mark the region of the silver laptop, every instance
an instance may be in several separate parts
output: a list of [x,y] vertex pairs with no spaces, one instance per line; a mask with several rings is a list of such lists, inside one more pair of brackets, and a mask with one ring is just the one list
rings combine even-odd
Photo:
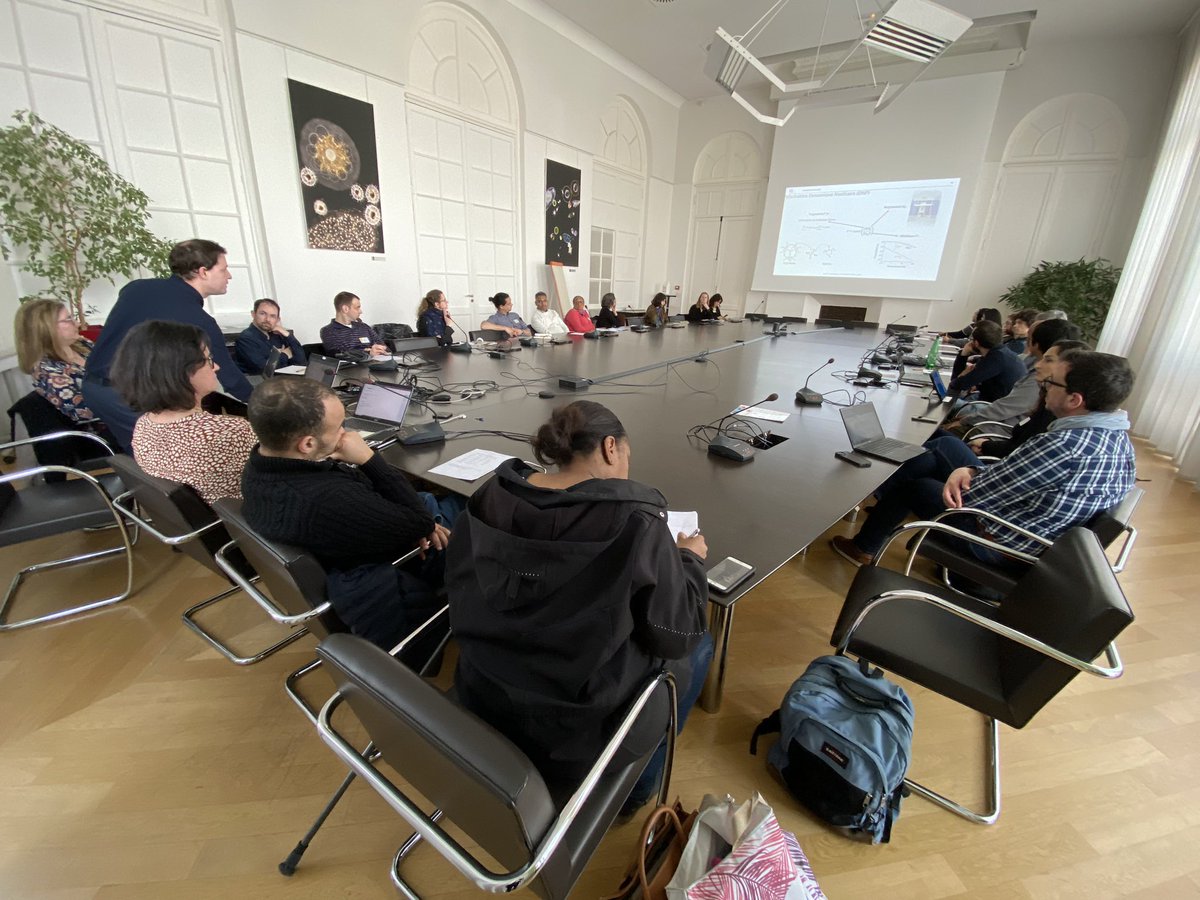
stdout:
[[895,463],[902,463],[925,452],[923,447],[899,440],[886,437],[873,404],[868,402],[841,408],[840,413],[852,447],[856,451]]
[[312,353],[308,358],[304,377],[320,381],[327,387],[332,388],[338,371],[343,366],[343,361],[330,357]]
[[391,436],[401,427],[412,398],[412,386],[374,383],[368,383],[363,385],[352,415],[345,420],[344,427],[348,430],[366,432],[368,442],[381,440]]

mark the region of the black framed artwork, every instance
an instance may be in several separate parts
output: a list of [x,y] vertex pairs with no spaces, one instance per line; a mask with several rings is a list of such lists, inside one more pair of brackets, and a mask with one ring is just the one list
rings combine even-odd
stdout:
[[369,103],[289,79],[288,87],[297,152],[309,248],[379,253],[385,248],[373,106]]
[[545,264],[558,263],[570,267],[577,267],[579,259],[579,235],[581,192],[581,170],[547,159],[546,164],[545,211]]

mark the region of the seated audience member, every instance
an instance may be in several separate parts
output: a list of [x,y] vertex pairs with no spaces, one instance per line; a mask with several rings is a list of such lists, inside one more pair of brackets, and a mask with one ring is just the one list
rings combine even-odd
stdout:
[[277,348],[282,354],[280,365],[285,366],[289,365],[302,366],[306,364],[306,357],[301,344],[290,329],[285,328],[280,321],[280,307],[273,299],[263,298],[255,302],[252,313],[252,323],[237,338],[234,350],[234,360],[244,373],[257,375],[262,373],[272,349]]
[[961,347],[971,335],[978,324],[983,321],[992,321],[999,325],[1002,321],[999,310],[995,308],[980,308],[974,313],[971,323],[957,331],[942,333],[942,339]]
[[85,426],[98,425],[100,420],[86,404],[83,392],[84,365],[93,345],[80,337],[77,323],[67,306],[59,301],[50,299],[34,299],[20,305],[15,316],[14,328],[19,368],[32,377],[34,391],[74,423]]
[[448,312],[449,305],[445,294],[439,290],[431,290],[423,297],[418,311],[417,324],[417,333],[421,336],[437,338],[439,345],[446,346],[455,342],[453,336],[458,327]]
[[535,334],[564,335],[568,333],[569,328],[558,311],[550,308],[547,293],[538,291],[535,295],[535,302],[536,310],[531,318],[530,325]]
[[667,296],[660,292],[655,294],[644,315],[644,324],[654,327],[658,327],[665,324],[667,320]]
[[[707,584],[702,562],[708,550],[703,536],[671,535],[665,523],[666,501],[657,490],[628,479],[631,447],[621,422],[605,407],[592,401],[578,401],[557,409],[532,440],[537,459],[558,469],[544,473],[517,459],[502,462],[493,479],[471,497],[448,550],[446,574],[452,628],[460,650],[455,685],[460,701],[516,743],[529,756],[557,796],[569,795],[614,731],[634,695],[664,663],[677,678],[680,728],[702,685],[713,650],[706,626]],[[613,766],[623,765],[660,743],[666,712],[661,719],[631,731]],[[650,798],[666,755],[662,745],[625,804],[626,815]]]
[[352,293],[343,291],[337,294],[334,299],[335,317],[320,330],[320,336],[325,352],[332,355],[348,351],[362,351],[374,356],[387,355],[390,351],[376,330],[361,320],[362,306],[360,298]]
[[978,392],[976,399],[990,403],[1008,394],[1016,383],[1026,374],[1025,366],[1019,357],[1003,347],[1001,327],[991,322],[981,322],[976,326],[971,337],[961,350],[954,363],[949,387],[951,391]]
[[1055,308],[1038,312],[1034,320],[1034,324],[1053,319],[1067,320],[1069,318],[1065,311]]
[[245,417],[211,414],[201,409],[201,400],[220,389],[219,366],[212,357],[206,332],[191,324],[151,320],[135,326],[122,342],[112,365],[112,380],[120,395],[133,410],[141,413],[134,426],[131,450],[137,464],[149,475],[191,485],[207,504],[223,497],[241,498],[241,474],[256,438]]
[[495,307],[497,311],[486,320],[484,327],[502,331],[510,337],[529,336],[532,331],[519,314],[513,311],[513,305],[510,295],[501,292],[488,299]]
[[[835,552],[857,565],[867,563],[910,512],[925,520],[947,509],[972,508],[989,512],[1051,541],[1070,528],[1085,523],[1096,513],[1117,504],[1135,484],[1135,456],[1128,434],[1129,418],[1119,407],[1133,388],[1134,376],[1125,359],[1093,351],[1071,350],[1042,371],[1046,407],[1055,418],[1046,432],[1030,439],[1002,461],[988,466],[972,463],[955,468],[945,480],[932,477],[915,478],[888,485],[855,538],[837,536],[830,541]],[[1044,549],[1040,543],[977,517],[951,517],[949,524],[976,532],[1008,548],[1037,556]],[[970,552],[984,561],[1003,564],[1006,558],[987,547],[966,542]]]
[[596,327],[605,328],[618,328],[628,326],[625,316],[616,311],[616,299],[614,294],[610,292],[603,295],[601,302],[601,310],[596,321]]
[[945,431],[963,433],[971,426],[988,420],[1013,425],[1032,408],[1037,400],[1039,391],[1037,374],[1034,370],[1035,363],[1049,347],[1063,340],[1077,341],[1080,331],[1078,327],[1062,319],[1051,319],[1036,323],[1030,332],[1028,340],[1028,352],[1025,358],[1026,373],[1005,396],[987,404],[973,404],[960,411],[958,417],[942,426]]
[[714,293],[709,301],[710,318],[717,320],[723,320],[728,318],[721,312],[721,306],[723,302],[723,296],[719,293]]
[[121,448],[128,451],[137,414],[121,398],[111,381],[111,365],[116,352],[130,330],[139,323],[152,320],[188,323],[202,328],[208,336],[210,350],[219,368],[219,378],[225,392],[243,402],[248,400],[253,387],[228,353],[221,328],[204,307],[206,298],[225,294],[232,279],[228,269],[226,250],[216,242],[200,239],[188,239],[173,246],[168,256],[171,278],[134,279],[122,288],[87,361],[84,383],[84,394],[88,405],[104,422]]
[[572,309],[567,312],[565,319],[565,323],[571,333],[588,333],[594,330],[597,326],[593,323],[588,311],[586,300],[581,296],[576,295],[572,300]]
[[[251,398],[248,415],[261,443],[251,453],[243,475],[244,515],[251,526],[266,539],[291,544],[311,553],[327,570],[328,597],[339,617],[354,633],[388,650],[437,609],[443,553],[451,534],[446,526],[463,506],[458,498],[437,499],[416,491],[402,474],[371,449],[357,432],[344,430],[344,406],[328,388],[311,379],[279,378],[259,384]],[[391,563],[417,546],[432,553],[396,569]]]
[[1005,347],[1018,356],[1027,352],[1027,340],[1030,329],[1034,323],[1038,313],[1036,309],[1027,308],[1018,311],[1010,317],[1009,332],[1004,341]]
[[689,309],[686,314],[686,318],[689,323],[698,323],[714,318],[711,313],[709,296],[707,292],[701,292],[696,301]]

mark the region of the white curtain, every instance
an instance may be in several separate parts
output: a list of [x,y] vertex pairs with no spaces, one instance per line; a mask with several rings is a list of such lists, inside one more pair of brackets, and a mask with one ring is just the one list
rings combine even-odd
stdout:
[[1128,357],[1137,375],[1137,386],[1128,403],[1134,433],[1150,440],[1160,451],[1173,457],[1183,478],[1200,480],[1200,233],[1200,16],[1194,16],[1183,36],[1174,92],[1156,168],[1113,303],[1097,348]]

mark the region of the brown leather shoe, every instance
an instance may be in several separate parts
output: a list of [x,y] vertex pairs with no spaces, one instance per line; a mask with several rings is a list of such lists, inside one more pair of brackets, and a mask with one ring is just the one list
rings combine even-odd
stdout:
[[839,535],[832,538],[829,546],[839,555],[856,566],[866,565],[871,563],[873,556],[860,549],[851,538]]

